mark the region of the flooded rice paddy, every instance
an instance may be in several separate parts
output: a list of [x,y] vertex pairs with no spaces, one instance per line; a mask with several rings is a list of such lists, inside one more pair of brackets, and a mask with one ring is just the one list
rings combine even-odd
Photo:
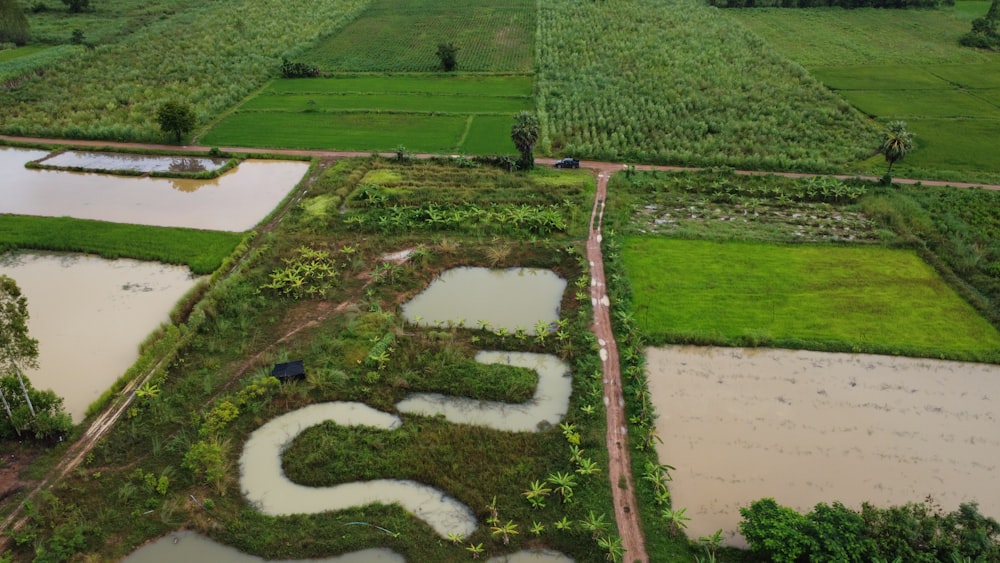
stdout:
[[1000,489],[990,487],[1000,466],[1000,434],[996,433],[1000,412],[1000,366],[871,355],[728,348],[672,347],[648,350],[649,388],[659,416],[656,429],[664,442],[659,448],[659,462],[676,466],[671,491],[674,508],[687,507],[689,538],[709,535],[721,528],[732,545],[745,544],[736,532],[740,519],[739,508],[766,496],[804,512],[817,503],[839,501],[855,509],[867,500],[882,507],[920,501],[929,495],[947,511],[955,510],[961,502],[977,501],[984,516],[1000,517]]
[[558,320],[561,298],[567,282],[549,269],[515,268],[502,270],[473,267],[463,267],[446,271],[433,281],[427,289],[403,306],[403,316],[409,322],[425,326],[451,325],[476,328],[480,320],[488,321],[492,329],[504,328],[512,332],[520,327],[530,334],[535,334],[535,327],[539,321],[549,324]]
[[44,151],[5,147],[0,147],[0,213],[57,217],[62,216],[122,223],[230,231],[242,231],[250,229],[267,216],[301,179],[308,169],[309,163],[285,161],[248,160],[217,178],[205,180],[171,178],[133,177],[52,170],[26,169],[23,164],[43,157],[48,153]]
[[35,388],[52,390],[64,399],[66,410],[76,423],[81,420],[87,407],[138,359],[138,345],[158,326],[167,320],[171,308],[196,282],[187,268],[125,259],[112,260],[86,255],[13,253],[0,256],[0,273],[15,279],[28,301],[29,315],[29,334],[39,341],[39,369],[25,371]]
[[67,168],[79,168],[98,171],[105,170],[144,172],[193,173],[217,170],[226,164],[226,159],[189,156],[144,155],[136,154],[83,151],[67,151],[39,160],[40,165]]
[[538,382],[534,396],[529,402],[517,404],[483,401],[461,397],[452,397],[434,393],[418,393],[409,396],[395,406],[400,412],[428,416],[443,415],[449,422],[490,427],[498,430],[514,432],[532,432],[543,431],[559,423],[566,414],[572,389],[568,366],[557,357],[546,354],[488,351],[481,351],[476,356],[475,361],[486,364],[499,363],[536,370],[538,374]]
[[[123,563],[197,563],[201,562],[222,563],[257,563],[267,561],[262,558],[245,554],[231,547],[223,545],[193,531],[180,531],[164,537],[139,549],[123,560]],[[388,549],[368,549],[339,556],[315,559],[278,561],[274,563],[295,563],[299,561],[303,563],[406,563],[403,557]]]

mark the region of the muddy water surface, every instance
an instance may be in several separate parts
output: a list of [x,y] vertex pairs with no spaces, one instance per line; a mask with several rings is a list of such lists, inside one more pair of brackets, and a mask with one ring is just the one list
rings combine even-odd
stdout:
[[1000,488],[985,485],[994,482],[1000,463],[1000,366],[870,355],[721,348],[673,347],[648,350],[649,388],[658,413],[657,430],[664,442],[659,449],[660,462],[676,466],[671,491],[674,508],[687,507],[689,538],[708,535],[722,528],[733,545],[745,543],[736,533],[740,507],[764,496],[802,511],[808,511],[817,503],[839,501],[857,509],[864,500],[885,506],[923,500],[929,494],[946,510],[955,510],[961,502],[978,501],[982,514],[1000,518]]
[[[231,547],[220,544],[206,537],[191,531],[180,531],[162,538],[141,548],[123,560],[123,563],[253,563],[264,562],[265,559],[245,554]],[[275,561],[275,563],[295,563],[299,561],[303,563],[405,563],[405,558],[387,549],[369,549],[340,556],[316,559]]]
[[24,163],[45,156],[46,152],[0,146],[0,213],[43,216],[61,216],[124,223],[231,231],[243,231],[251,228],[263,219],[294,187],[307,171],[309,165],[303,162],[248,160],[214,180],[201,180],[119,176],[103,174],[25,169]]
[[479,320],[488,321],[493,329],[504,328],[512,332],[519,327],[534,335],[537,322],[553,323],[558,320],[561,299],[567,282],[550,270],[526,268],[515,268],[503,270],[465,267],[445,271],[423,292],[403,306],[403,316],[408,322],[429,326],[450,323],[472,328],[478,327]]
[[146,172],[178,172],[189,173],[218,170],[226,163],[226,159],[187,156],[145,155],[121,153],[112,153],[85,151],[66,151],[40,161],[41,165],[69,168],[82,168],[94,170],[116,170]]
[[30,335],[39,341],[39,369],[25,371],[36,388],[50,389],[63,398],[66,409],[77,423],[81,420],[87,407],[136,361],[138,354],[138,344],[160,324],[167,321],[170,309],[196,282],[187,268],[132,260],[110,260],[84,255],[31,254],[15,253],[0,256],[0,272],[15,279],[28,301]]

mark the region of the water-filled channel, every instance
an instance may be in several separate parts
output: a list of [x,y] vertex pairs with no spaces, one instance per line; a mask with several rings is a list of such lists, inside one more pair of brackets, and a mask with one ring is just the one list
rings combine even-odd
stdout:
[[192,173],[217,170],[227,163],[225,159],[188,156],[141,155],[137,154],[84,151],[66,151],[40,161],[40,165],[68,168],[80,168],[92,170],[116,170],[120,171]]
[[[203,562],[220,563],[262,563],[265,559],[243,553],[231,547],[220,544],[206,537],[191,531],[180,531],[164,537],[141,548],[123,560],[123,563],[199,563]],[[335,557],[301,560],[287,560],[273,562],[280,563],[406,563],[403,557],[388,549],[368,549]]]
[[1000,416],[1000,366],[872,355],[727,348],[670,347],[648,350],[649,388],[658,413],[657,430],[664,443],[658,448],[660,462],[676,466],[670,490],[674,508],[687,507],[689,537],[700,537],[723,528],[731,544],[742,545],[742,538],[734,535],[740,520],[739,508],[766,496],[806,513],[817,503],[839,501],[854,509],[867,500],[882,507],[920,501],[930,494],[947,511],[955,510],[961,502],[978,501],[982,514],[1000,518],[1000,489],[983,485],[994,482],[1000,462],[1000,436],[995,429]]
[[0,273],[15,279],[27,299],[29,312],[29,334],[39,341],[39,368],[25,371],[35,388],[50,389],[63,398],[66,409],[76,422],[80,422],[88,405],[95,400],[134,363],[138,356],[138,344],[160,324],[167,321],[171,308],[196,282],[187,268],[132,260],[109,260],[87,255],[11,253],[0,256]]
[[0,213],[56,217],[64,216],[122,223],[231,231],[243,231],[251,228],[267,216],[294,187],[308,170],[308,163],[284,161],[248,160],[217,178],[208,180],[122,176],[54,170],[36,170],[24,168],[24,163],[46,156],[46,151],[0,147]]
[[429,326],[451,323],[456,326],[477,327],[480,320],[488,321],[492,329],[506,328],[510,332],[522,327],[528,334],[535,334],[535,327],[540,320],[548,324],[558,321],[561,298],[567,282],[549,269],[516,268],[501,270],[471,267],[463,267],[445,271],[423,292],[403,306],[403,316],[408,322]]

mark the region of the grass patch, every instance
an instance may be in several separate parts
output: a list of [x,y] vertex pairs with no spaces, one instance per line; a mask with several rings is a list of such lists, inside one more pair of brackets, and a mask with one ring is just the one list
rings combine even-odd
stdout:
[[869,8],[852,9],[826,8],[794,9],[726,9],[724,14],[736,19],[762,37],[781,52],[806,67],[820,66],[967,63],[983,63],[995,59],[987,53],[961,47],[957,40],[970,29],[969,19],[963,14],[944,8],[936,10],[888,10]]
[[19,58],[39,53],[51,48],[50,46],[36,45],[29,45],[12,49],[0,50],[0,63],[10,61]]
[[894,175],[901,176],[915,174],[921,170],[929,171],[938,170],[958,170],[970,168],[985,170],[996,170],[996,152],[990,144],[984,143],[984,139],[1000,139],[1000,119],[945,119],[911,118],[907,120],[909,128],[915,135],[914,141],[916,149],[894,167]]
[[624,241],[623,256],[633,289],[636,317],[644,333],[655,343],[675,341],[682,336],[730,344],[782,345],[792,342],[821,349],[850,347],[856,351],[917,352],[924,356],[972,360],[995,359],[1000,344],[1000,334],[912,251],[865,247],[793,246],[732,242],[693,241],[631,236]]
[[1000,61],[991,63],[956,65],[933,65],[925,67],[927,71],[961,88],[1000,88]]
[[240,110],[315,111],[369,110],[373,111],[382,110],[413,112],[434,112],[471,114],[504,112],[512,114],[524,110],[530,110],[532,106],[530,98],[464,95],[392,94],[356,94],[347,93],[334,95],[294,94],[261,95],[255,97],[242,106]]
[[[862,111],[872,116],[883,116],[885,120],[905,119],[909,123],[910,119],[957,117],[995,119],[1000,118],[1000,108],[967,91],[953,90],[885,90],[881,91],[855,90],[842,92],[845,98]],[[936,131],[929,134],[936,135]]]
[[347,150],[391,150],[403,142],[408,150],[442,153],[455,152],[465,127],[466,116],[393,113],[297,113],[275,112],[239,112],[226,118],[201,139],[202,144],[314,149],[336,148]]
[[928,72],[927,68],[904,64],[898,65],[860,65],[811,68],[809,72],[829,88],[837,90],[892,90],[947,89],[953,87],[947,81]]
[[130,258],[186,265],[197,275],[209,274],[215,271],[246,235],[239,233],[132,225],[77,219],[0,215],[0,249],[36,249],[56,251],[93,253],[106,258]]
[[460,147],[463,152],[469,154],[516,154],[517,150],[510,138],[512,118],[506,115],[477,115],[473,117],[464,141]]
[[522,75],[496,76],[492,75],[454,74],[445,75],[441,74],[394,74],[392,75],[347,75],[328,78],[293,79],[276,79],[261,91],[262,95],[271,94],[289,94],[372,93],[411,93],[515,97],[532,95],[532,80],[530,76]]
[[300,55],[301,59],[329,72],[358,71],[435,71],[441,66],[436,55],[437,44],[452,41],[459,49],[457,56],[458,69],[462,71],[493,72],[524,72],[531,71],[535,28],[534,3],[529,0],[476,0],[458,5],[444,0],[416,0],[402,5],[391,0],[374,0],[361,15],[339,33],[331,35]]

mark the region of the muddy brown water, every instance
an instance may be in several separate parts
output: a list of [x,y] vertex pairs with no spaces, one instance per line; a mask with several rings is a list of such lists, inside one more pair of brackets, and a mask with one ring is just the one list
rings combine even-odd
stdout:
[[660,462],[675,466],[671,488],[674,509],[687,508],[689,537],[698,538],[722,529],[730,545],[746,545],[737,532],[739,509],[762,497],[773,497],[780,503],[806,512],[818,503],[838,501],[857,509],[865,500],[881,506],[918,502],[929,495],[946,510],[955,510],[961,502],[978,501],[982,514],[1000,518],[1000,489],[991,486],[1000,465],[1000,366],[871,355],[732,348],[669,347],[647,350],[650,393],[659,417],[655,426],[664,443],[658,448]]
[[495,269],[463,267],[445,271],[424,291],[402,306],[403,316],[408,322],[428,326],[452,324],[477,329],[480,320],[488,321],[492,331],[502,327],[513,333],[519,326],[529,334],[535,334],[535,327],[539,321],[549,324],[558,320],[561,298],[567,282],[550,270],[527,268]]
[[0,256],[0,273],[14,278],[27,299],[29,312],[29,334],[39,341],[39,368],[25,371],[35,388],[52,390],[64,400],[64,405],[76,423],[81,420],[87,407],[95,400],[137,360],[139,344],[160,324],[167,321],[171,308],[197,281],[185,267],[123,259],[109,260],[87,255],[10,253]]
[[44,157],[48,152],[0,146],[0,213],[56,217],[63,216],[123,223],[229,231],[242,231],[250,229],[267,216],[301,179],[308,169],[309,163],[285,161],[248,160],[215,179],[205,180],[122,176],[54,170],[34,170],[25,168],[24,163]]
[[[164,537],[141,548],[124,559],[122,563],[198,563],[202,562],[221,563],[257,563],[267,561],[273,561],[246,554],[231,547],[220,544],[200,534],[190,531],[179,531]],[[367,549],[339,556],[314,559],[274,561],[274,563],[354,563],[405,563],[405,558],[388,549]]]
[[81,168],[93,170],[115,170],[145,172],[179,172],[188,173],[219,170],[226,163],[225,159],[188,156],[170,156],[82,151],[66,151],[39,161],[42,165],[67,168]]

